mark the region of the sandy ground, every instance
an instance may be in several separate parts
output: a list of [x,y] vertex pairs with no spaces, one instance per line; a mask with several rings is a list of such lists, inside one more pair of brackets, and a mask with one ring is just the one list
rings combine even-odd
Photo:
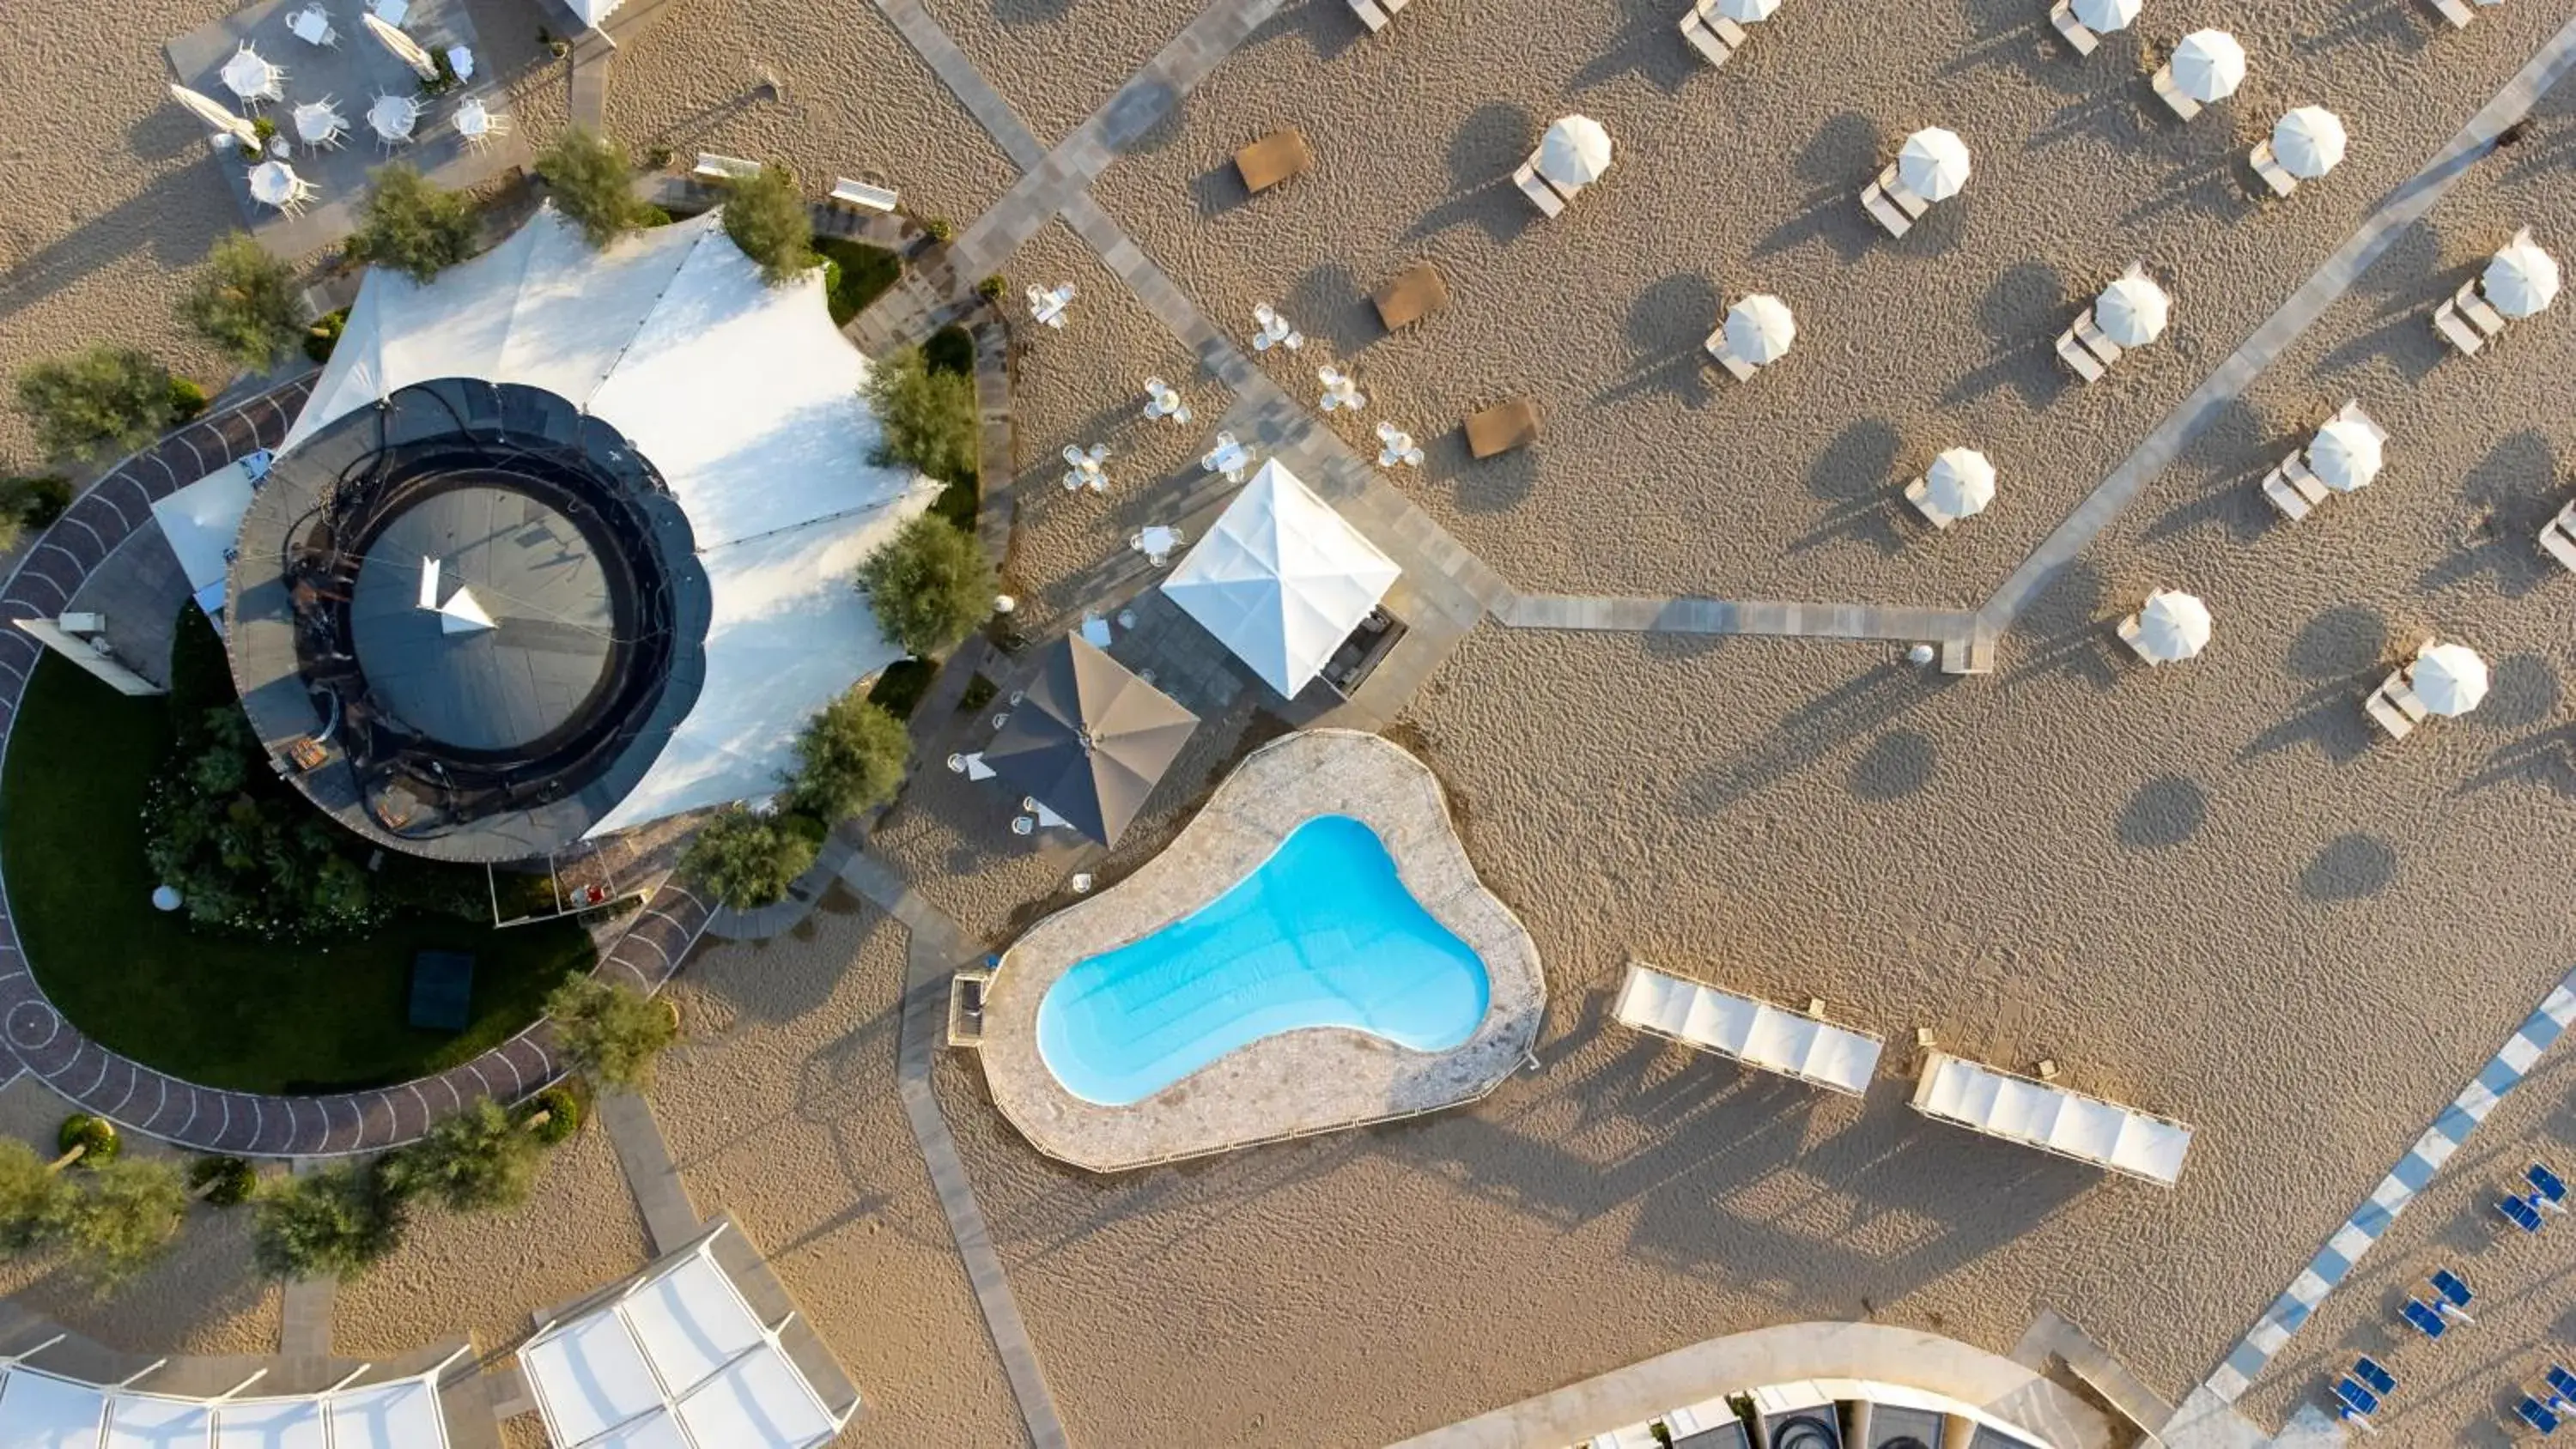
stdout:
[[1199,0],[929,0],[925,7],[1044,145],[1054,144],[1103,105],[1119,87],[1201,11]]

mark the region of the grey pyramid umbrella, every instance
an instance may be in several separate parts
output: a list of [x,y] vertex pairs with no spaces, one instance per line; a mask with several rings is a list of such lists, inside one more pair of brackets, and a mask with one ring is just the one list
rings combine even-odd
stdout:
[[1107,845],[1116,841],[1195,730],[1198,718],[1080,637],[1069,635],[1043,650],[1021,699],[982,757],[997,775],[1040,801],[1086,835]]

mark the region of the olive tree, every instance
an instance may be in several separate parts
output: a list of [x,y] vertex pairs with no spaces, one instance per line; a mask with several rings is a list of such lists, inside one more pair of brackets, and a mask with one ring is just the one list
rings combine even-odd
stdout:
[[859,566],[857,580],[885,634],[914,655],[928,657],[953,647],[989,616],[998,584],[994,570],[978,541],[937,515],[925,513],[912,519]]
[[978,473],[980,429],[972,376],[929,365],[921,348],[907,346],[872,367],[863,392],[882,429],[876,462],[907,465],[946,484],[974,480]]
[[621,144],[584,127],[572,126],[560,133],[536,158],[535,169],[544,180],[555,207],[582,229],[593,248],[603,247],[642,225],[651,208],[633,195],[634,168]]
[[406,1196],[428,1195],[451,1210],[465,1212],[505,1209],[523,1203],[533,1185],[543,1147],[538,1138],[514,1120],[502,1105],[484,1097],[456,1114],[433,1125],[423,1138],[389,1159],[384,1169],[389,1187]]
[[41,448],[53,458],[94,459],[137,448],[161,432],[174,418],[174,379],[165,365],[135,348],[102,343],[66,358],[42,360],[27,367],[17,378],[17,400]]
[[344,1162],[309,1174],[277,1178],[256,1193],[252,1235],[254,1259],[263,1272],[282,1279],[317,1277],[352,1279],[393,1251],[401,1242],[406,1217],[399,1195],[388,1191],[372,1169]]
[[281,351],[299,342],[304,334],[303,307],[293,267],[270,254],[246,233],[235,231],[218,240],[209,251],[206,263],[177,302],[177,314],[194,332],[245,368],[265,368]]
[[733,181],[721,213],[724,228],[737,247],[760,267],[764,279],[774,286],[793,280],[814,265],[811,217],[793,172],[783,166],[765,165],[753,176]]
[[797,767],[788,780],[787,801],[791,809],[826,822],[847,818],[892,800],[901,784],[911,754],[911,739],[905,724],[854,688],[836,699],[811,718],[796,742]]
[[734,806],[717,814],[695,835],[681,861],[681,872],[702,882],[726,907],[738,910],[756,909],[782,900],[795,880],[814,863],[824,831],[812,817],[786,815]]
[[433,186],[412,166],[397,161],[375,171],[358,226],[343,245],[351,259],[390,267],[420,282],[428,282],[444,269],[473,255],[477,222],[468,197]]
[[556,1029],[558,1048],[568,1065],[599,1085],[635,1089],[649,1085],[654,1057],[678,1038],[675,1016],[667,1006],[622,983],[612,984],[584,975],[567,981],[550,993],[545,1008]]
[[163,1160],[122,1159],[105,1162],[83,1174],[79,1187],[65,1195],[60,1211],[59,1242],[68,1254],[72,1271],[102,1293],[121,1287],[165,1256],[177,1238],[189,1198],[178,1168]]

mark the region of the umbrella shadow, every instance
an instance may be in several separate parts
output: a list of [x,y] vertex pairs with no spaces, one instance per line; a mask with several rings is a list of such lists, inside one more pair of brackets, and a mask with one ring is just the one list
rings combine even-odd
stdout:
[[1771,256],[1811,240],[1823,240],[1846,265],[1861,258],[1882,234],[1867,219],[1858,195],[1877,170],[1884,142],[1879,126],[1862,112],[1848,111],[1829,119],[1799,153],[1792,172],[1810,188],[1789,217],[1753,246],[1752,256]]
[[2431,591],[2457,587],[2490,576],[2496,592],[2507,598],[2523,598],[2562,572],[2534,538],[2555,514],[2560,502],[2554,451],[2547,436],[2527,428],[2503,438],[2462,480],[2461,495],[2472,511],[2451,551],[2418,575],[2417,587]]
[[2240,545],[2257,539],[2272,525],[2276,512],[2260,494],[2259,479],[2275,461],[2299,449],[2306,437],[2287,438],[2271,435],[2259,410],[2240,394],[2224,403],[2206,427],[2185,446],[2164,477],[2197,475],[2204,482],[2196,492],[2146,523],[2141,532],[2142,541],[2161,541],[2212,526]]
[[1887,728],[1928,697],[1921,672],[1898,663],[1885,663],[1873,667],[1785,715],[1777,727],[1759,735],[1747,747],[1710,765],[1682,782],[1673,804],[1678,811],[1692,816],[1720,816],[1773,785],[1803,771],[1855,739]]
[[2025,405],[2039,409],[2053,402],[2066,390],[2066,379],[2054,353],[2053,339],[2070,310],[2065,280],[2058,268],[2045,262],[2024,262],[2005,269],[1988,288],[1977,308],[1976,325],[1989,341],[1986,359],[1946,390],[1941,400],[1950,407],[1976,400],[2001,388],[2010,387]]
[[1452,193],[1424,212],[1406,232],[1407,238],[1416,240],[1463,225],[1477,226],[1498,244],[1510,243],[1529,229],[1539,213],[1509,178],[1533,147],[1538,122],[1522,107],[1500,102],[1481,106],[1464,121],[1450,141],[1447,158]]
[[2391,633],[2386,619],[2376,611],[2360,605],[2337,605],[2319,612],[2303,626],[2285,654],[2285,670],[2294,677],[2311,681],[2313,686],[2292,703],[2289,715],[2251,740],[2239,751],[2239,760],[2249,760],[2301,745],[2312,745],[2339,763],[2360,757],[2372,746],[2374,730],[2362,710],[2362,699],[2387,675]]
[[2402,46],[2410,51],[2423,47],[2435,34],[2432,11],[2419,0],[2346,0],[2325,25],[2310,33],[2309,45],[2316,50],[2331,50],[2359,46]]
[[1676,94],[1702,66],[1698,56],[1674,34],[1675,12],[1667,0],[1622,0],[1622,29],[1610,47],[1578,70],[1567,85],[1576,94],[1594,90],[1633,74],[1667,96]]
[[1816,529],[1790,542],[1792,554],[1843,538],[1863,542],[1890,556],[1903,550],[1907,541],[1891,486],[1903,440],[1895,425],[1883,419],[1867,419],[1848,424],[1827,444],[1808,471],[1806,483],[1809,494],[1827,507]]
[[1722,299],[1708,278],[1697,271],[1671,273],[1647,288],[1629,307],[1626,330],[1631,352],[1631,363],[1611,385],[1595,393],[1594,402],[1614,402],[1657,390],[1672,393],[1692,407],[1704,406],[1714,395],[1702,349],[1707,327],[1712,326]]

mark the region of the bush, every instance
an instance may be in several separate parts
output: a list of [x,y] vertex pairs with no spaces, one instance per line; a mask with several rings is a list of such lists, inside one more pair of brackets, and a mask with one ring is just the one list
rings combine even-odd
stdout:
[[923,231],[934,243],[945,244],[953,241],[956,231],[953,223],[947,218],[940,216],[933,216],[922,219],[920,224]]
[[593,248],[602,248],[641,225],[643,204],[631,193],[635,172],[622,145],[577,124],[564,130],[535,158],[535,170],[545,181],[556,208],[580,227]]
[[168,369],[145,353],[129,347],[101,344],[68,358],[41,361],[26,368],[17,379],[17,400],[46,456],[92,460],[141,447],[171,422],[174,386]]
[[191,923],[265,940],[292,941],[359,929],[380,921],[386,911],[375,898],[354,837],[339,833],[271,773],[245,714],[233,703],[202,709],[196,727],[182,731],[171,765],[150,786],[146,801],[146,859],[157,878],[181,892]]
[[907,658],[894,661],[883,669],[867,692],[867,700],[895,719],[908,721],[912,717],[936,676],[937,668],[931,661]]
[[252,1230],[253,1258],[263,1273],[282,1279],[317,1277],[352,1279],[400,1245],[405,1225],[405,1210],[398,1196],[386,1191],[373,1171],[343,1162],[306,1175],[276,1178],[258,1190]]
[[108,1162],[85,1176],[81,1187],[67,1196],[62,1206],[59,1241],[69,1254],[72,1272],[102,1294],[126,1283],[163,1257],[176,1239],[189,1200],[177,1170],[164,1160]]
[[187,1177],[189,1191],[200,1200],[217,1207],[229,1207],[241,1204],[252,1196],[258,1185],[257,1172],[248,1161],[237,1157],[203,1156],[192,1161]]
[[410,1197],[427,1194],[454,1212],[506,1210],[525,1201],[535,1177],[542,1144],[519,1125],[502,1105],[484,1097],[434,1125],[422,1139],[388,1158],[382,1170],[388,1190]]
[[343,246],[350,259],[390,267],[421,283],[432,280],[440,271],[473,255],[476,232],[475,214],[467,197],[432,186],[410,165],[396,161],[376,170],[357,228]]
[[881,423],[881,440],[875,460],[882,465],[906,464],[944,483],[973,478],[977,470],[980,438],[972,379],[949,370],[932,368],[923,349],[906,346],[875,365],[864,386],[865,398]]
[[997,586],[996,576],[978,541],[948,522],[933,515],[920,515],[907,522],[899,532],[861,564],[857,580],[885,634],[912,654],[926,657],[942,653],[967,636],[990,613]]
[[94,1168],[116,1159],[121,1152],[121,1138],[115,1126],[103,1118],[83,1113],[66,1118],[57,1131],[57,1151],[66,1155],[78,1148],[83,1152],[76,1165]]
[[656,171],[662,170],[671,166],[675,158],[674,150],[669,145],[657,144],[648,148],[645,153],[644,164],[646,169]]
[[788,778],[785,802],[788,808],[826,822],[848,818],[892,800],[901,785],[911,754],[911,739],[902,721],[854,688],[833,701],[810,719],[796,742],[797,766]]
[[50,1243],[59,1230],[67,1189],[63,1180],[28,1143],[13,1137],[0,1137],[0,1252],[19,1255]]
[[219,239],[208,252],[207,263],[177,303],[178,316],[200,336],[244,368],[263,369],[303,333],[303,307],[293,267],[269,254],[246,233],[234,231]]
[[755,909],[784,900],[790,886],[815,861],[820,840],[809,841],[787,827],[778,815],[735,806],[721,811],[694,836],[680,863],[681,872],[703,882],[725,906],[739,910]]
[[654,1056],[678,1039],[678,1027],[671,1007],[622,984],[612,984],[585,975],[568,980],[548,997],[545,1008],[556,1028],[558,1048],[568,1066],[597,1084],[639,1090],[650,1083]]
[[210,402],[209,396],[201,386],[186,378],[173,378],[169,388],[169,409],[173,423],[185,423],[203,414]]
[[[568,1086],[558,1085],[543,1090],[521,1103],[515,1118],[537,1142],[548,1146],[560,1144],[577,1133],[584,1119],[583,1105],[579,1095]],[[543,1122],[535,1121],[543,1113]]]
[[968,683],[960,697],[957,709],[962,713],[974,713],[989,705],[998,694],[998,686],[980,674],[976,674]]
[[332,311],[317,319],[304,331],[302,344],[306,357],[318,364],[328,362],[343,332],[349,311],[345,307]]
[[61,474],[11,480],[9,496],[14,499],[23,497],[20,517],[28,526],[40,528],[50,525],[68,508],[75,495],[70,481]]
[[901,275],[903,259],[893,251],[842,238],[818,238],[812,243],[817,254],[824,258],[826,288],[830,313],[836,326],[842,326],[891,288]]
[[792,280],[815,265],[810,214],[792,171],[782,166],[766,165],[752,177],[733,182],[722,210],[724,228],[737,247],[758,265],[765,280],[776,286]]
[[946,374],[971,380],[975,370],[976,346],[973,334],[963,327],[952,324],[935,331],[922,345],[922,354],[925,366],[934,374]]
[[985,277],[979,281],[976,287],[977,294],[987,301],[998,302],[1004,297],[1007,291],[1007,283],[1002,275],[994,274]]

